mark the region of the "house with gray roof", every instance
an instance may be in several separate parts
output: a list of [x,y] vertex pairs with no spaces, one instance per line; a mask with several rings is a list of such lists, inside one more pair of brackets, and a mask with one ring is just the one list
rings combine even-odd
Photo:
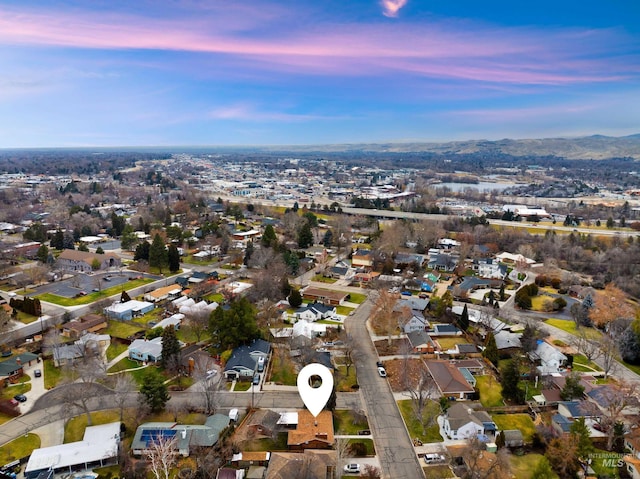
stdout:
[[32,364],[32,362],[36,361],[38,357],[37,355],[29,352],[25,352],[14,356],[1,362],[0,363],[0,379],[10,382],[15,382],[18,378],[24,374],[24,366],[28,366]]
[[270,343],[261,339],[255,339],[248,345],[239,346],[232,351],[232,354],[225,366],[224,372],[225,378],[229,379],[252,378],[256,371],[258,358],[261,357],[267,358],[271,349]]
[[466,439],[470,439],[489,433],[495,433],[496,427],[490,415],[485,411],[475,410],[474,407],[479,407],[478,403],[454,403],[447,411],[444,417],[443,425],[443,429],[449,438],[455,440]]
[[424,329],[407,332],[407,337],[409,341],[412,348],[413,352],[418,353],[433,353],[436,349],[435,344],[429,335]]
[[128,355],[130,359],[139,361],[156,363],[161,359],[162,347],[162,337],[160,336],[150,340],[144,339],[135,339],[130,345],[128,349]]
[[535,350],[528,353],[531,360],[540,363],[537,367],[538,371],[543,375],[548,375],[560,372],[566,366],[567,356],[550,344],[539,339]]

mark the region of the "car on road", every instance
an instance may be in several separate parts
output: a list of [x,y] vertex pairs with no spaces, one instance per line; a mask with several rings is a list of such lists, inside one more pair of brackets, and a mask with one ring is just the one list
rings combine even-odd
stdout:
[[111,276],[105,276],[104,279],[104,281],[111,281]]
[[15,395],[14,398],[12,398],[19,402],[25,402],[27,401],[27,397],[23,394],[19,394]]
[[360,464],[354,463],[349,463],[344,466],[344,472],[349,473],[360,473],[361,469]]
[[217,370],[213,369],[206,371],[206,379],[209,379],[213,377],[217,374]]
[[42,371],[39,369],[35,369],[34,372],[34,376],[37,377],[37,378],[42,376]]
[[378,374],[382,377],[387,377],[386,369],[383,367],[378,367],[377,370],[378,370]]

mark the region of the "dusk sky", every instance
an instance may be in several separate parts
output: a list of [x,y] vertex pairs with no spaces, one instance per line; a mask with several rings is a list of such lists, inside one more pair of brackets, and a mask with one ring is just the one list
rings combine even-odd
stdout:
[[410,0],[126,0],[0,0],[0,148],[16,147],[178,145],[271,145],[553,137],[599,134],[618,136],[640,133],[640,0],[539,0],[532,2],[462,0],[442,2]]

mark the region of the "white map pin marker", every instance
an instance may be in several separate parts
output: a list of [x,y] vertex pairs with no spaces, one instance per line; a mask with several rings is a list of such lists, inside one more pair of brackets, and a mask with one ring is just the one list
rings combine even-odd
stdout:
[[[298,391],[306,407],[313,416],[317,417],[326,405],[332,393],[334,381],[331,371],[326,367],[317,363],[311,363],[303,368],[299,373],[297,377],[297,383]],[[319,381],[314,381],[313,387],[309,381],[315,376],[319,377]]]

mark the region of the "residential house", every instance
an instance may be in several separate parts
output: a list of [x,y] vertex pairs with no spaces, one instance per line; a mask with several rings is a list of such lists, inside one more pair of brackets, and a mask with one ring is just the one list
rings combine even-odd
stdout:
[[423,276],[423,279],[421,285],[421,291],[430,292],[435,292],[437,288],[437,284],[440,278],[440,274],[432,272],[429,272]]
[[294,318],[299,321],[302,320],[312,322],[323,319],[337,319],[337,311],[335,306],[327,305],[317,302],[304,304],[294,312]]
[[567,360],[567,356],[550,344],[542,340],[538,340],[536,349],[530,352],[529,356],[532,361],[539,362],[537,369],[543,375],[547,375],[559,372],[565,368]]
[[292,332],[290,337],[296,338],[294,337],[302,336],[306,337],[310,339],[326,335],[327,325],[325,324],[319,324],[314,322],[304,321],[297,321],[293,326],[293,328],[283,328]]
[[488,412],[472,409],[480,405],[471,403],[455,403],[446,412],[443,423],[443,429],[449,438],[455,440],[476,438],[479,435],[495,432],[496,426]]
[[183,425],[171,422],[157,422],[145,423],[138,427],[135,434],[131,445],[131,449],[134,455],[139,456],[143,455],[148,449],[149,445],[160,438],[169,439],[175,438],[174,447],[177,452],[184,457],[189,457],[191,447],[211,447],[217,443],[220,435],[229,425],[230,421],[228,415],[218,414],[207,417],[204,425]]
[[150,362],[154,363],[159,361],[161,359],[162,347],[162,337],[160,336],[150,340],[144,339],[135,339],[130,345],[128,349],[128,355],[130,359],[145,362]]
[[474,259],[472,263],[472,269],[476,272],[479,277],[484,278],[498,279],[502,280],[506,278],[507,272],[507,266],[498,262],[497,260],[490,258],[480,258],[478,259]]
[[448,272],[452,272],[456,267],[459,261],[459,257],[448,253],[438,253],[429,259],[427,266],[430,269],[440,271]]
[[76,320],[69,321],[63,324],[61,334],[66,337],[77,339],[88,333],[95,333],[108,326],[106,318],[104,316],[97,314],[88,314]]
[[100,358],[104,361],[106,358],[106,351],[110,344],[111,339],[110,335],[106,334],[99,335],[94,333],[87,333],[72,344],[61,345],[53,348],[53,355],[54,365],[57,367],[67,364],[73,364],[77,359],[90,357],[95,358]]
[[100,254],[75,250],[64,249],[58,258],[57,263],[58,268],[65,271],[90,273],[95,270],[103,270],[121,266],[121,260],[119,256],[111,252]]
[[226,467],[218,469],[215,479],[245,479],[245,469],[234,469]]
[[167,327],[172,327],[176,330],[179,330],[182,322],[185,318],[185,315],[181,313],[177,313],[163,319],[156,324],[154,328],[161,328],[163,329]]
[[145,294],[144,297],[145,301],[148,301],[154,303],[167,300],[172,300],[178,297],[182,293],[182,288],[174,284],[155,289]]
[[271,452],[265,451],[241,451],[241,452],[233,454],[231,461],[231,465],[235,467],[242,468],[247,468],[251,466],[267,466],[269,463],[271,455]]
[[482,278],[475,276],[467,276],[456,286],[455,290],[467,295],[478,289],[491,288],[495,289],[499,289],[502,284],[502,280],[487,278]]
[[448,238],[444,238],[439,240],[438,241],[438,248],[444,250],[452,250],[458,248],[462,244],[458,241]]
[[520,254],[513,254],[506,252],[496,255],[496,259],[500,262],[511,264],[525,264],[529,266],[535,264],[535,260],[526,257]]
[[517,429],[507,430],[502,431],[504,434],[505,442],[505,446],[511,448],[515,448],[524,446],[524,439],[523,435],[521,431]]
[[153,303],[135,300],[131,300],[123,303],[117,301],[110,306],[106,307],[103,311],[106,316],[110,318],[124,320],[130,320],[134,317],[141,316],[151,311],[156,307]]
[[458,399],[467,399],[475,396],[475,390],[473,386],[457,366],[448,361],[442,360],[429,360],[425,363],[441,395],[445,397],[450,397]]
[[477,347],[473,344],[456,344],[451,354],[458,356],[480,356],[480,352]]
[[558,403],[558,413],[563,416],[570,419],[587,418],[596,418],[602,415],[597,411],[586,401],[579,400],[581,401],[562,401]]
[[82,471],[89,471],[96,468],[118,464],[118,458],[120,439],[120,422],[86,427],[82,441],[75,442],[46,447],[33,450],[30,456],[24,471],[24,477],[28,479],[35,479],[41,477],[48,472],[52,472],[57,476],[65,476]]
[[394,259],[394,264],[398,267],[405,267],[415,265],[420,268],[422,267],[426,259],[424,255],[420,254],[397,253]]
[[413,353],[426,353],[430,354],[435,352],[436,347],[433,341],[429,335],[425,330],[418,330],[414,331],[407,332],[407,337],[410,343]]
[[428,321],[425,317],[420,314],[413,314],[407,319],[400,319],[400,326],[405,334],[408,334],[415,331],[426,331],[430,326]]
[[246,423],[248,430],[254,435],[273,437],[275,435],[279,419],[280,419],[280,414],[269,409],[258,409],[249,418]]
[[337,306],[342,304],[346,299],[349,294],[344,292],[309,286],[301,290],[301,292],[303,299],[314,302],[324,303],[322,304]]
[[327,410],[322,411],[315,417],[307,410],[300,410],[298,413],[298,423],[296,429],[288,432],[288,438],[287,443],[290,450],[300,451],[310,449],[331,449],[334,443],[334,438],[333,417],[331,411]]
[[394,311],[399,311],[404,309],[408,309],[412,311],[416,311],[422,314],[428,309],[430,300],[426,298],[421,298],[414,296],[405,296],[399,298],[399,299],[394,307]]
[[10,358],[0,362],[0,379],[4,380],[5,384],[10,383],[15,383],[24,373],[24,367],[29,366],[38,359],[38,355],[28,352],[23,352],[25,353],[18,354]]
[[356,249],[352,254],[351,262],[353,268],[360,268],[371,269],[373,265],[373,256],[370,250],[362,249]]
[[333,450],[319,450],[305,449],[303,453],[297,453],[275,452],[272,453],[266,473],[265,479],[288,479],[299,477],[302,470],[304,474],[305,479],[325,479],[335,477],[337,465],[337,453]]
[[226,379],[248,379],[252,378],[256,371],[258,358],[261,357],[267,358],[271,349],[270,343],[261,339],[257,339],[252,341],[249,345],[240,346],[234,349],[231,356],[225,365],[224,374]]

